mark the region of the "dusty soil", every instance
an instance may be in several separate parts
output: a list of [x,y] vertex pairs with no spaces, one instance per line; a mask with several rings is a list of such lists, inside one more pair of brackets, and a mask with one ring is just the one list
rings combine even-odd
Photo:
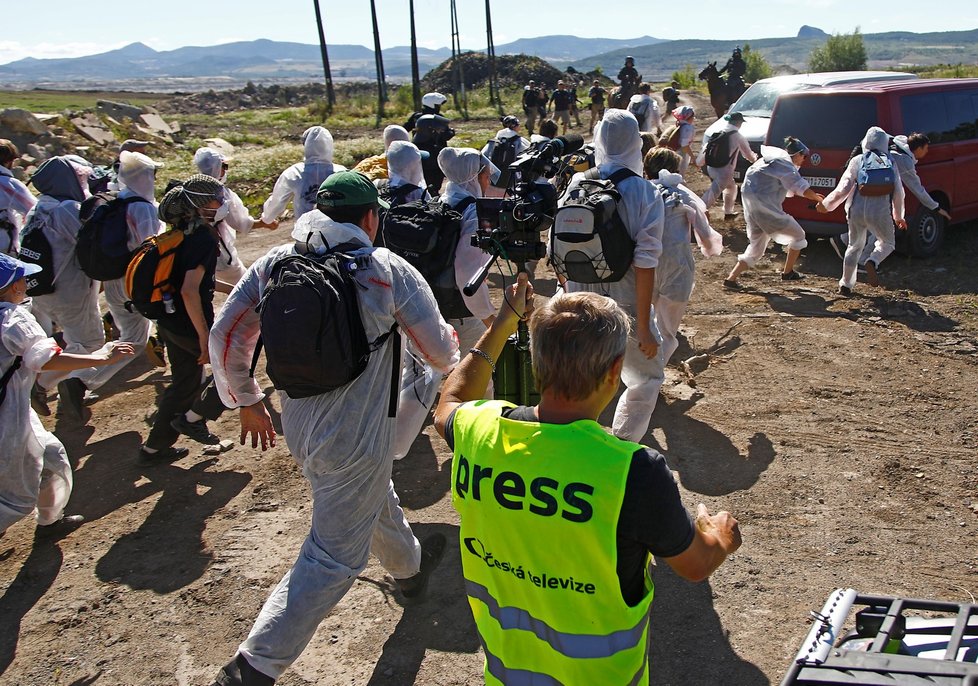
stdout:
[[[978,425],[978,279],[970,257],[978,252],[976,227],[953,229],[942,257],[923,262],[895,256],[886,262],[880,289],[861,285],[848,300],[834,294],[841,264],[824,241],[812,242],[799,265],[808,279],[784,286],[775,273],[782,257],[774,252],[742,281],[750,289],[731,295],[718,286],[746,242],[742,221],[717,222],[731,250],[699,265],[698,284],[684,322],[682,341],[646,442],[662,450],[679,477],[687,505],[731,510],[741,521],[745,545],[706,583],[689,585],[657,566],[653,630],[653,684],[758,686],[779,681],[807,630],[807,615],[834,587],[851,586],[862,591],[970,601],[977,589]],[[291,563],[308,528],[309,489],[283,445],[263,454],[242,445],[215,458],[193,443],[190,457],[167,466],[142,467],[136,461],[144,420],[166,378],[141,358],[107,388],[85,427],[61,418],[48,423],[64,441],[75,466],[75,489],[69,510],[87,516],[87,523],[60,541],[35,542],[33,522],[20,522],[0,540],[0,684],[206,684],[245,636],[266,595]],[[394,481],[419,537],[437,530],[449,535],[450,547],[424,605],[402,609],[392,591],[392,581],[374,560],[280,682],[284,686],[307,684],[480,684],[482,657],[461,584],[456,516],[449,503],[450,454],[428,425],[409,456],[394,466]],[[238,243],[248,260],[287,238],[285,226],[276,233],[261,232]],[[237,415],[229,413],[212,428],[226,438],[238,436]],[[552,293],[553,281],[540,273],[539,291]],[[677,363],[698,355],[686,375]],[[702,191],[705,179],[694,173],[690,184]]]

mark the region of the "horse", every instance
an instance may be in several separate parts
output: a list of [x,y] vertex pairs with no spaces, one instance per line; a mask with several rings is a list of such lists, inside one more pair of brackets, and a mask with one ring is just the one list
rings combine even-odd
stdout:
[[720,76],[715,61],[709,63],[698,75],[699,80],[706,80],[712,105],[718,118],[724,115],[731,104],[726,81]]

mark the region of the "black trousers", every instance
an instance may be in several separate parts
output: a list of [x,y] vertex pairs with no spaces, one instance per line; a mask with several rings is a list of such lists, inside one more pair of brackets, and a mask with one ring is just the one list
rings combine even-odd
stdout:
[[158,334],[165,347],[170,366],[171,380],[160,397],[156,419],[148,437],[145,442],[146,447],[158,450],[170,447],[177,441],[179,434],[170,424],[174,417],[191,410],[209,420],[215,420],[221,416],[225,408],[210,377],[203,380],[203,366],[198,364],[200,348],[196,337],[173,331],[159,324]]

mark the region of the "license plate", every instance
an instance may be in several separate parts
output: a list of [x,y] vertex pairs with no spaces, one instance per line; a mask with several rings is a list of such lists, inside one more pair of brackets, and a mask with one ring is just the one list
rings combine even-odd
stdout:
[[834,188],[837,184],[835,177],[810,177],[806,176],[805,179],[811,187],[820,188]]

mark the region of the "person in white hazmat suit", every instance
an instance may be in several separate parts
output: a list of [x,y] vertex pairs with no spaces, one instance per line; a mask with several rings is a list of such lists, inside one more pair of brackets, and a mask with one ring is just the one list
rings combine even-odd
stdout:
[[24,218],[38,201],[25,185],[13,176],[11,169],[20,156],[17,147],[8,139],[0,139],[0,253],[16,256],[19,250],[19,234],[24,222]]
[[383,132],[384,154],[370,156],[363,159],[354,166],[352,170],[362,172],[375,183],[389,178],[389,173],[386,154],[392,143],[399,141],[410,141],[411,137],[409,132],[403,127],[399,125],[388,125]]
[[782,204],[789,193],[818,202],[824,197],[812,190],[798,170],[808,154],[808,148],[798,138],[788,137],[785,141],[785,148],[762,146],[760,159],[753,163],[746,173],[741,192],[748,238],[750,242],[744,253],[738,255],[738,261],[723,283],[724,288],[735,290],[739,288],[738,277],[761,259],[769,242],[772,238],[778,243],[787,247],[787,256],[781,276],[781,281],[794,281],[804,278],[794,267],[802,249],[807,246],[805,232],[795,219],[784,211]]
[[280,175],[263,207],[261,221],[267,225],[275,223],[291,199],[295,219],[314,209],[316,194],[322,182],[334,172],[345,170],[344,165],[333,164],[334,144],[331,133],[323,126],[313,126],[305,130],[301,137],[304,147],[304,161],[290,166]]
[[712,207],[718,198],[722,196],[724,215],[724,219],[732,219],[735,215],[735,202],[737,195],[737,186],[734,176],[739,158],[742,156],[751,163],[757,161],[757,156],[751,149],[747,140],[739,131],[744,122],[744,116],[740,112],[724,115],[725,125],[714,136],[727,136],[728,162],[722,167],[707,166],[706,157],[707,140],[705,141],[696,159],[696,166],[706,169],[707,176],[711,179],[711,185],[703,195],[702,200],[708,208]]
[[661,135],[661,111],[657,103],[651,94],[651,85],[643,82],[639,87],[639,91],[629,99],[628,110],[637,118],[640,132],[655,132]]
[[673,116],[676,120],[679,129],[678,140],[678,150],[682,158],[680,169],[680,174],[685,175],[688,169],[689,164],[693,157],[691,145],[695,137],[695,109],[689,106],[681,106],[673,111]]
[[[25,230],[42,230],[51,244],[54,268],[54,292],[32,297],[32,313],[50,334],[51,322],[56,322],[62,330],[65,351],[71,353],[89,353],[99,349],[105,342],[105,332],[99,308],[99,282],[92,280],[82,271],[75,258],[75,247],[80,226],[79,213],[81,202],[87,198],[87,180],[91,171],[82,158],[59,156],[45,161],[33,175],[31,182],[42,194],[26,219]],[[45,371],[38,376],[34,407],[44,414],[47,408],[43,400],[47,393],[69,375],[63,370]]]
[[63,444],[44,428],[36,413],[31,409],[30,396],[35,376],[42,372],[66,372],[93,365],[115,364],[122,359],[131,359],[133,348],[129,344],[111,343],[89,355],[62,351],[54,339],[48,336],[23,304],[27,289],[26,277],[42,271],[38,265],[25,263],[5,254],[0,254],[0,376],[3,380],[0,396],[0,443],[4,456],[0,463],[0,535],[20,519],[35,513],[39,534],[64,533],[83,522],[81,515],[64,516],[64,510],[71,494],[73,483],[71,468]]
[[423,174],[422,159],[426,157],[428,153],[421,151],[411,142],[398,140],[391,143],[385,154],[388,171],[388,178],[375,180],[374,184],[385,198],[393,205],[399,205],[404,203],[430,199]]
[[869,129],[861,143],[862,154],[852,158],[834,190],[816,205],[817,210],[824,213],[832,211],[844,202],[849,230],[847,247],[843,261],[843,272],[839,284],[839,292],[844,295],[850,295],[855,285],[858,262],[870,232],[876,237],[873,250],[865,261],[867,277],[871,285],[877,285],[876,267],[892,253],[895,248],[894,226],[905,230],[904,207],[905,194],[898,167],[893,163],[894,178],[892,194],[865,197],[858,189],[857,176],[867,156],[889,157],[889,136],[883,129],[874,126]]
[[677,333],[694,287],[695,265],[690,239],[691,232],[705,258],[721,255],[723,248],[722,236],[711,227],[706,205],[686,185],[678,170],[681,160],[678,154],[667,148],[654,148],[646,157],[644,163],[646,177],[652,179],[663,200],[665,216],[662,238],[662,249],[656,273],[653,303],[656,324],[662,340],[662,351],[656,358],[663,366],[662,374],[656,378],[664,378],[664,368],[678,347]]
[[226,181],[229,161],[221,152],[207,147],[196,150],[194,157],[194,164],[199,172],[217,179],[224,185],[224,204],[215,216],[216,226],[219,238],[216,273],[219,279],[225,283],[236,284],[244,274],[245,268],[236,249],[236,238],[238,234],[246,235],[254,228],[265,228],[273,230],[278,227],[278,220],[268,223],[253,218],[238,195],[226,185]]
[[[157,169],[163,166],[142,153],[123,151],[120,155],[117,179],[121,189],[118,195],[120,199],[138,197],[146,202],[132,202],[126,208],[126,218],[128,229],[127,249],[134,251],[147,239],[161,232],[164,228],[158,217],[157,205],[154,198],[154,188]],[[125,277],[102,282],[106,302],[114,324],[119,330],[118,340],[131,344],[135,350],[143,350],[149,339],[152,323],[137,312],[130,312],[125,305],[129,298],[125,288]],[[81,416],[85,390],[94,391],[101,387],[115,374],[132,361],[132,358],[124,358],[112,365],[77,371],[58,385],[60,397],[67,399],[76,416]]]
[[[282,426],[289,449],[313,488],[312,526],[295,563],[271,594],[234,659],[222,669],[215,684],[271,684],[302,652],[322,619],[339,602],[365,568],[371,552],[377,556],[408,600],[419,600],[444,548],[445,538],[437,533],[419,544],[406,521],[391,481],[394,420],[387,413],[396,336],[370,355],[365,370],[346,386],[312,397],[293,399],[280,392]],[[243,439],[250,434],[254,445],[274,445],[275,434],[270,417],[262,402],[264,395],[249,371],[261,324],[256,309],[276,260],[299,251],[323,252],[330,246],[352,243],[362,246],[351,253],[362,258],[356,273],[359,309],[368,340],[374,340],[397,323],[402,336],[412,341],[438,373],[449,371],[460,360],[454,331],[440,318],[434,296],[418,272],[399,256],[371,245],[379,227],[377,190],[364,175],[350,171],[330,176],[320,190],[320,211],[308,213],[297,221],[292,235],[296,242],[274,248],[254,263],[224,305],[212,328],[210,342],[215,383],[226,406],[240,408]]]
[[[656,188],[642,177],[642,140],[635,116],[623,110],[609,109],[595,128],[594,140],[595,158],[601,179],[607,179],[620,169],[628,169],[636,175],[624,179],[615,186],[622,196],[617,210],[635,245],[632,267],[619,282],[588,284],[566,281],[563,285],[565,292],[590,291],[610,297],[622,306],[635,321],[626,350],[621,378],[626,387],[617,404],[612,427],[614,435],[624,440],[640,442],[648,429],[659,389],[662,383],[661,339],[656,326],[652,301],[662,244],[664,209],[662,198]],[[579,172],[571,180],[567,193],[571,193],[586,176]]]

